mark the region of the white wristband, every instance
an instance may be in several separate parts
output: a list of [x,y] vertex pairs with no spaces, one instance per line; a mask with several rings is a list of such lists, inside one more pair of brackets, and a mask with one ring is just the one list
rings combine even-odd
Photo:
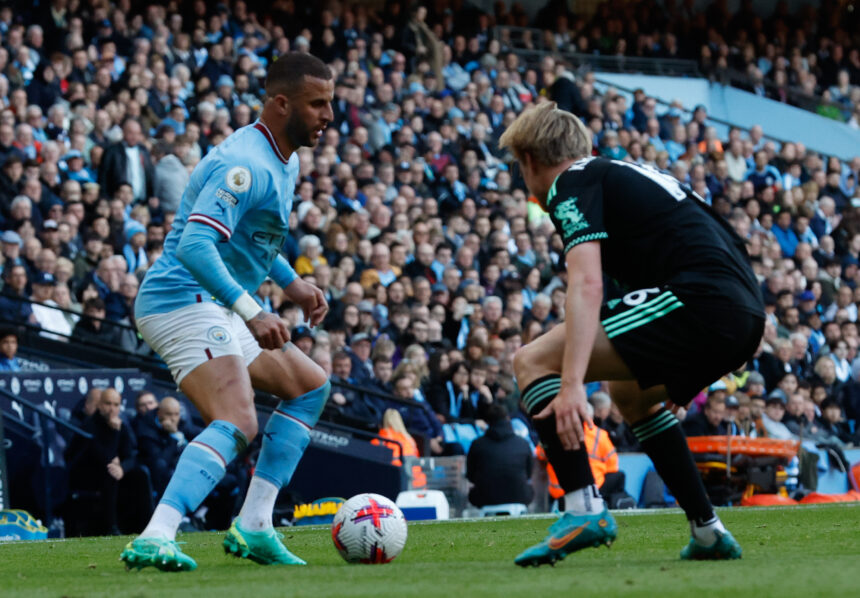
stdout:
[[259,314],[262,310],[262,307],[252,298],[248,292],[244,292],[235,302],[230,309],[242,317],[245,322],[249,321]]

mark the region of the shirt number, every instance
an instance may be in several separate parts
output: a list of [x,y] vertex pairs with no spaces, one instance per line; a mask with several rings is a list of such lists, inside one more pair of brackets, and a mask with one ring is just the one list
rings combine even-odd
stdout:
[[670,175],[661,172],[653,167],[615,160],[612,163],[634,169],[640,174],[659,185],[679,202],[687,198],[689,193],[693,195],[701,201],[705,201],[695,193],[684,188],[677,179]]

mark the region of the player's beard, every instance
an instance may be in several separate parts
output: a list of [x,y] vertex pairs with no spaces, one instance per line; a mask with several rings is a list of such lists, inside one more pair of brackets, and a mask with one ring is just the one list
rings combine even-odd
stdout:
[[299,116],[294,112],[289,118],[285,127],[285,133],[291,145],[295,148],[304,146],[313,147],[317,144],[318,139],[314,133]]

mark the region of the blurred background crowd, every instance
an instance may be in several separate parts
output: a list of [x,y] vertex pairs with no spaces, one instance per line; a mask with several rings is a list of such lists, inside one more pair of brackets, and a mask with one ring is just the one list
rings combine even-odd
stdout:
[[[148,266],[160,255],[191,170],[218,143],[259,116],[266,66],[288,51],[312,52],[330,65],[335,75],[334,119],[316,148],[299,149],[300,173],[284,251],[299,274],[323,289],[331,305],[329,317],[316,331],[305,327],[303,315],[268,281],[255,294],[261,305],[289,321],[293,342],[331,374],[334,386],[326,417],[354,426],[378,431],[389,409],[388,428],[409,431],[420,454],[459,454],[470,447],[452,431],[451,424],[473,426],[476,435],[510,415],[523,436],[530,438],[512,371],[513,352],[563,320],[565,285],[561,239],[497,147],[497,139],[516,115],[531,104],[551,100],[580,116],[593,133],[594,154],[665,170],[689,186],[744,238],[767,305],[768,321],[760,349],[746,367],[716,382],[691,404],[685,426],[689,435],[730,433],[855,444],[860,408],[858,309],[860,302],[860,156],[845,162],[795,143],[771,141],[758,126],[720,136],[702,106],[663,105],[639,89],[628,95],[602,85],[567,53],[697,59],[703,73],[781,102],[803,105],[857,129],[860,106],[860,52],[857,17],[830,0],[792,14],[782,2],[767,19],[754,14],[748,0],[732,15],[721,0],[698,12],[691,2],[604,2],[590,19],[569,14],[562,3],[550,2],[531,22],[520,5],[499,2],[487,13],[456,0],[438,0],[423,6],[389,0],[377,10],[347,2],[158,2],[54,0],[40,4],[9,2],[0,7],[0,220],[3,269],[0,321],[38,326],[49,339],[76,338],[142,355],[152,353],[134,330],[133,301]],[[637,449],[635,440],[599,383],[590,388],[595,417],[618,451]],[[150,405],[153,425],[181,443],[164,402]],[[10,329],[0,343],[0,369],[15,370],[17,335]],[[512,47],[549,49],[540,59],[525,61]],[[90,409],[91,417],[112,421],[108,406]],[[543,26],[541,36],[516,26]],[[495,25],[514,26],[496,36]]]

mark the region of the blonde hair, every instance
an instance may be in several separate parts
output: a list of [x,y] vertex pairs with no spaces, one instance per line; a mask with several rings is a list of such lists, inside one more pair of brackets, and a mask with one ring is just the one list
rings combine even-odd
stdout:
[[410,436],[406,428],[400,413],[394,409],[388,409],[383,413],[382,428],[386,428],[407,436]]
[[416,363],[412,362],[408,359],[402,359],[395,369],[392,375],[392,380],[396,380],[400,378],[404,375],[410,375],[413,377],[415,385],[419,386],[424,378],[430,373],[425,364],[423,370],[427,370],[427,374],[424,374],[421,367]]
[[509,148],[519,161],[528,152],[536,162],[546,166],[554,166],[565,160],[581,158],[591,155],[592,147],[592,135],[579,118],[569,112],[558,109],[556,102],[545,102],[526,110],[518,116],[502,135],[499,141],[499,148]]

